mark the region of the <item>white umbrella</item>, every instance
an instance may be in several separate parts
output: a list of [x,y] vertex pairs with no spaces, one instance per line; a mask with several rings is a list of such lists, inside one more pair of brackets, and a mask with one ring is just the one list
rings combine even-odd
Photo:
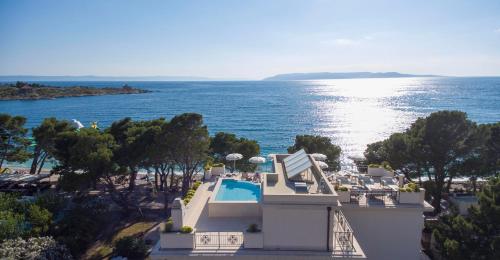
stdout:
[[229,161],[233,161],[233,171],[235,168],[235,161],[239,160],[243,158],[243,155],[238,153],[231,153],[226,156],[226,160]]
[[327,156],[323,154],[319,153],[314,153],[310,155],[316,160],[319,161],[323,161],[327,159]]
[[258,164],[262,164],[266,162],[266,159],[263,157],[257,156],[255,157],[251,157],[249,160],[250,163]]
[[318,165],[321,169],[325,169],[329,167],[328,164],[322,161],[318,161],[318,163],[317,161]]
[[77,128],[78,129],[84,128],[84,125],[79,121],[75,119],[72,119],[72,120],[74,124]]
[[[255,157],[251,157],[249,160],[250,163],[257,164],[263,164],[267,161],[266,160],[264,157],[256,156]],[[258,167],[257,170],[259,170]]]

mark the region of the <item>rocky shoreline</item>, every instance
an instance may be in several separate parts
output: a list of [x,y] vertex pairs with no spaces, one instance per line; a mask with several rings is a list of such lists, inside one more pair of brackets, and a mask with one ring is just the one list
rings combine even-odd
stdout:
[[64,87],[52,86],[34,83],[18,82],[14,84],[8,83],[0,83],[0,101],[11,100],[27,100],[50,99],[69,97],[97,96],[102,95],[138,94],[152,92],[148,90],[136,88],[126,85],[119,87],[108,87],[100,88],[84,86],[74,86]]

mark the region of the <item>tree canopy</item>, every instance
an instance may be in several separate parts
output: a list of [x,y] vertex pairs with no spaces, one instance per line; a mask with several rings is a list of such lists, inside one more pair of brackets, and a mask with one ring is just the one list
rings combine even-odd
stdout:
[[71,122],[64,120],[58,120],[52,117],[44,119],[42,123],[38,126],[32,129],[32,134],[35,144],[30,172],[31,174],[40,173],[45,164],[46,160],[53,158],[55,151],[55,141],[58,135],[61,133],[69,131],[75,131],[76,129]]
[[449,189],[453,178],[460,175],[478,177],[476,176],[493,175],[498,171],[498,154],[495,149],[499,146],[495,143],[497,125],[482,125],[478,126],[473,122],[469,120],[464,112],[456,111],[441,111],[432,113],[427,118],[419,118],[405,132],[392,134],[388,139],[368,145],[364,155],[369,163],[378,163],[385,160],[395,169],[409,178],[416,177],[426,174],[432,182],[433,205],[438,212],[440,208],[441,194]]
[[341,148],[337,145],[333,144],[329,138],[327,137],[308,135],[297,135],[293,146],[288,147],[288,152],[293,153],[303,148],[307,153],[321,153],[327,155],[327,159],[325,162],[329,165],[328,169],[332,171],[336,171],[340,169],[340,160]]
[[[225,162],[225,158],[228,154],[233,153],[238,153],[242,154],[244,159],[235,162],[235,168],[241,171],[250,171],[255,170],[256,165],[248,163],[248,159],[252,157],[256,156],[260,154],[260,147],[256,140],[252,140],[242,137],[238,138],[235,134],[222,132],[218,132],[211,138],[210,149],[211,154],[214,158],[216,162]],[[228,163],[228,167],[233,167],[233,163]]]
[[11,116],[7,114],[0,114],[0,170],[5,162],[24,162],[29,159],[30,155],[27,150],[27,148],[30,142],[26,137],[27,129],[23,126],[26,122],[26,118],[19,116]]
[[441,217],[441,221],[430,227],[433,231],[434,243],[434,254],[438,254],[445,259],[500,259],[500,178],[497,177],[492,179],[479,195],[479,206],[474,206],[469,209],[469,215],[464,217],[456,214]]

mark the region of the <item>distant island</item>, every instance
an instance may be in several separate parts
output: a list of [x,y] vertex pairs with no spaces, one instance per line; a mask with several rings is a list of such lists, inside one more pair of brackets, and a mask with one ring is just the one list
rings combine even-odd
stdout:
[[315,73],[298,73],[280,74],[270,77],[263,79],[264,80],[274,81],[297,80],[306,80],[329,79],[346,79],[369,78],[393,78],[416,77],[439,77],[436,75],[422,75],[404,74],[396,72],[343,72],[339,73],[323,72],[319,72]]
[[0,83],[0,100],[25,100],[48,99],[67,97],[94,96],[103,95],[132,94],[146,93],[151,91],[142,89],[134,88],[127,85],[120,87],[107,87],[101,88],[82,86],[74,86],[64,87],[52,86],[34,83],[19,82],[15,83]]
[[0,81],[8,82],[23,81],[29,82],[52,81],[117,81],[209,81],[218,80],[220,79],[213,78],[190,76],[96,76],[92,75],[72,76],[48,76],[26,75],[0,75]]

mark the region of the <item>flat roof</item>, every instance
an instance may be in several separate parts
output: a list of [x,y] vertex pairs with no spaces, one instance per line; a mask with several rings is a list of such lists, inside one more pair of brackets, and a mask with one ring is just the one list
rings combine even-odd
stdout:
[[[279,154],[273,156],[273,163],[274,173],[266,174],[264,175],[263,190],[263,203],[269,202],[298,203],[323,204],[333,204],[337,201],[331,197],[337,195],[332,186],[327,180],[326,177],[314,159],[310,155],[304,154],[306,159],[310,165],[309,167],[299,173],[294,175],[294,180],[291,180],[287,172],[289,170],[286,166],[286,162],[294,161],[297,158],[294,158],[287,160],[287,157],[293,156],[288,154]],[[295,191],[294,182],[302,180],[296,178],[300,174],[308,176],[303,182],[307,182],[307,192],[302,193]],[[298,169],[294,167],[293,169]]]

